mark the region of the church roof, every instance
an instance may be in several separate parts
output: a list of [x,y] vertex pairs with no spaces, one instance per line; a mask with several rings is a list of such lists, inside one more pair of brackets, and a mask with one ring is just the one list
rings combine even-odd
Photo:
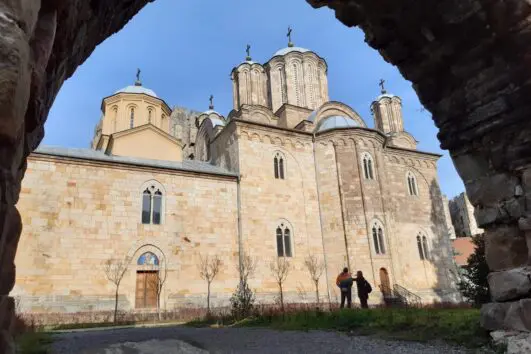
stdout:
[[122,93],[146,94],[153,97],[158,98],[158,97],[154,91],[145,87],[138,85],[130,85],[115,92],[115,94]]
[[343,116],[330,116],[319,121],[317,128],[317,132],[321,132],[338,128],[360,127],[360,124],[351,118]]
[[49,146],[41,146],[35,150],[35,153],[54,156],[76,158],[86,160],[125,164],[165,169],[184,171],[195,172],[233,177],[237,177],[238,174],[217,166],[211,165],[210,163],[194,160],[186,160],[179,162],[159,160],[146,159],[131,157],[108,155],[101,151],[85,148],[69,148]]
[[287,54],[291,52],[298,52],[302,53],[309,52],[310,50],[305,48],[299,47],[287,47],[277,51],[274,55],[275,56],[282,56]]

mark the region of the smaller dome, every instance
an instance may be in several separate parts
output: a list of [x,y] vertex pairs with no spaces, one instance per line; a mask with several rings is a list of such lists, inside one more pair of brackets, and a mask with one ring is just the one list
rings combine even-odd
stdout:
[[384,98],[393,98],[398,96],[392,94],[386,93],[383,94],[379,95],[377,98],[377,100],[380,100]]
[[340,128],[359,127],[360,125],[356,121],[351,118],[343,116],[331,116],[324,119],[319,122],[316,130],[319,132]]
[[146,94],[150,96],[158,98],[158,97],[154,91],[145,87],[137,85],[131,85],[126,87],[115,92],[115,94],[122,93],[144,94]]
[[282,56],[287,54],[291,52],[298,52],[303,53],[308,52],[311,50],[300,47],[287,47],[277,51],[274,55],[275,56]]

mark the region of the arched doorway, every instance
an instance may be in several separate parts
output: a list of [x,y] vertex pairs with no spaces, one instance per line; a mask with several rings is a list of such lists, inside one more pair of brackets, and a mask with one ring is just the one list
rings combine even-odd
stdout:
[[138,258],[137,263],[136,289],[135,300],[135,308],[157,308],[158,289],[159,277],[159,260],[157,256],[151,252],[145,252]]
[[380,280],[380,288],[382,293],[386,298],[391,296],[392,291],[389,277],[388,272],[386,268],[380,268],[379,272]]

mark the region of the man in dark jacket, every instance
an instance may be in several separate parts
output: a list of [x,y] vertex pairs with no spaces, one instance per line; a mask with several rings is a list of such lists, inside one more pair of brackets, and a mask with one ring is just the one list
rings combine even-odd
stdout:
[[352,279],[356,282],[357,286],[358,297],[359,297],[362,309],[363,308],[368,308],[368,304],[367,302],[369,294],[372,292],[372,288],[368,281],[364,278],[362,271],[357,271],[357,275],[355,279]]
[[353,279],[347,268],[344,268],[342,273],[339,274],[336,280],[336,285],[340,288],[341,294],[341,308],[344,308],[345,300],[347,300],[347,307],[351,309],[352,303],[352,291]]

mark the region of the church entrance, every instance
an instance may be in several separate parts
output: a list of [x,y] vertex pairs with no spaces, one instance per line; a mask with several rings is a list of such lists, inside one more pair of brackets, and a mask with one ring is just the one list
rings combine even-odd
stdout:
[[380,287],[381,291],[385,298],[391,296],[392,291],[389,276],[387,270],[384,268],[380,268],[379,274],[380,276]]
[[136,290],[136,295],[135,308],[157,308],[157,293],[156,289],[157,275],[157,271],[137,271]]
[[159,260],[157,256],[151,252],[146,252],[140,256],[137,262],[136,294],[135,299],[135,308],[141,309],[142,308],[157,308],[157,293],[159,278]]

